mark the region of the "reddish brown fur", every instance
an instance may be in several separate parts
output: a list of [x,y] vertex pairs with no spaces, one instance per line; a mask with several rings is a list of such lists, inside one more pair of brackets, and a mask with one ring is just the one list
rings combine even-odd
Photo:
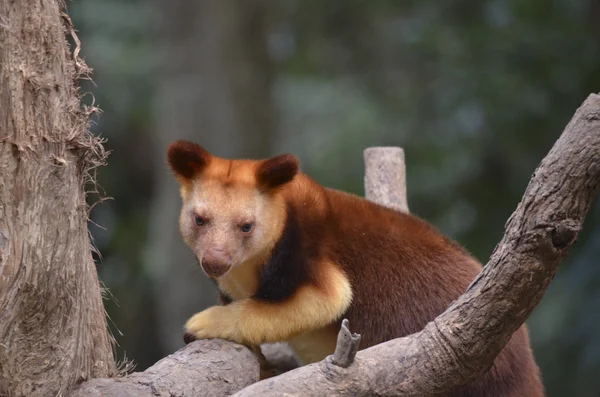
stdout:
[[[354,331],[361,334],[361,349],[395,338],[404,336],[418,331],[446,309],[450,303],[461,295],[481,269],[481,265],[457,244],[417,217],[390,210],[358,197],[330,189],[323,189],[308,179],[298,182],[297,186],[290,185],[285,193],[287,200],[299,204],[298,198],[302,191],[322,191],[318,195],[311,192],[311,197],[318,197],[321,206],[327,208],[325,240],[320,241],[324,248],[323,255],[334,259],[348,274],[354,291],[353,303],[344,317],[348,318]],[[515,334],[495,362],[494,366],[484,377],[467,388],[457,392],[452,396],[543,396],[543,389],[539,377],[539,372],[531,351],[526,326],[522,326]],[[306,239],[312,235],[311,228],[318,228],[324,216],[319,215],[314,218],[310,211],[303,211],[302,215],[307,229]]]
[[[295,173],[293,157],[280,156],[268,161],[235,160],[231,163],[213,159],[200,179],[218,179],[225,183],[242,184],[249,187],[270,186],[263,175],[274,175],[278,189],[268,194],[277,196],[286,207],[283,231],[274,236],[275,241],[264,241],[274,255],[290,249],[296,271],[287,269],[286,282],[291,291],[281,290],[281,281],[269,286],[268,281],[278,273],[269,273],[273,258],[253,264],[257,271],[245,272],[257,278],[252,280],[236,279],[252,286],[251,294],[270,295],[269,302],[260,301],[260,310],[252,313],[258,319],[266,319],[275,308],[297,305],[297,293],[310,283],[329,300],[339,296],[338,279],[328,270],[337,267],[349,280],[352,290],[352,302],[344,313],[331,321],[318,335],[329,346],[342,318],[348,318],[353,331],[361,334],[361,349],[419,331],[461,295],[481,269],[481,265],[460,246],[421,219],[386,208],[356,196],[321,186],[300,172],[288,183],[290,173]],[[526,327],[522,326],[499,355],[491,369],[481,378],[453,393],[452,397],[483,396],[495,397],[524,396],[539,397],[545,394],[530,346]],[[226,283],[219,281],[222,293],[228,294]],[[260,296],[248,296],[244,301],[259,301]],[[292,340],[298,333],[288,335]]]

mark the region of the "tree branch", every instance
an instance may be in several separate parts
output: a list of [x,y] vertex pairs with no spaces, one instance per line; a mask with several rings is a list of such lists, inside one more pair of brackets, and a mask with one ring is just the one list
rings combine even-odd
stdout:
[[193,396],[202,397],[227,396],[259,380],[259,366],[256,356],[247,348],[230,342],[219,340],[197,340],[187,345],[183,348],[159,361],[147,370],[122,377],[107,379],[93,379],[82,384],[70,397],[78,397],[122,396],[149,397]]
[[359,352],[353,365],[347,368],[338,367],[329,359],[288,372],[270,380],[258,382],[233,395],[237,396],[348,396],[397,396],[425,396],[445,392],[467,383],[484,372],[539,302],[561,262],[576,239],[600,185],[600,96],[592,93],[577,111],[560,138],[536,170],[519,205],[507,223],[505,235],[493,253],[487,265],[462,296],[443,313],[418,333],[381,344]]
[[[465,384],[484,372],[539,302],[561,262],[576,239],[587,213],[600,187],[600,96],[593,94],[580,107],[552,149],[536,170],[519,205],[507,223],[505,235],[493,253],[487,265],[459,299],[420,332],[359,351],[353,360],[352,342],[345,349],[342,344],[350,335],[351,324],[340,331],[336,352],[320,362],[304,366],[243,388],[233,396],[364,396],[420,396],[437,394]],[[145,395],[162,396],[169,389],[182,396],[203,395],[219,396],[231,393],[253,382],[258,376],[257,358],[247,349],[219,340],[204,340],[194,342],[146,371],[118,379],[93,380],[83,385],[85,392],[92,396],[122,394],[124,390],[134,390],[139,396],[138,389],[127,389],[131,383],[142,384]],[[186,382],[161,383],[168,377],[181,370]],[[365,162],[370,176],[370,162],[380,156],[370,157],[365,151]],[[249,375],[224,389],[224,383]],[[110,393],[103,394],[101,387],[114,387]],[[383,202],[393,195],[384,192],[381,196]],[[189,358],[197,347],[195,361]],[[378,172],[387,172],[385,167],[377,167]],[[218,358],[206,358],[218,351]],[[156,392],[159,384],[165,392]],[[378,189],[367,188],[367,194]],[[379,178],[387,182],[394,179]],[[405,190],[405,178],[401,184]]]

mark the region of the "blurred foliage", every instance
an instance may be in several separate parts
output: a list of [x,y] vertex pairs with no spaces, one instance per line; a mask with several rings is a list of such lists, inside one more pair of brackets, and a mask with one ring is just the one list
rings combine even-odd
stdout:
[[[273,63],[275,104],[279,123],[275,153],[290,151],[300,155],[303,169],[328,186],[363,194],[362,150],[369,146],[398,145],[406,150],[410,209],[462,243],[485,263],[503,233],[503,225],[515,208],[534,169],[552,145],[585,97],[600,88],[600,2],[593,0],[526,1],[522,0],[396,1],[332,0],[326,1],[271,1],[271,29],[266,45]],[[153,99],[160,74],[157,65],[160,55],[155,43],[160,36],[161,17],[156,1],[79,0],[68,5],[83,44],[82,53],[94,71],[94,85],[84,85],[104,112],[93,129],[109,139],[105,147],[113,151],[108,166],[99,171],[99,182],[113,199],[95,207],[91,230],[102,256],[98,266],[102,279],[115,297],[106,301],[108,311],[122,335],[115,329],[121,357],[125,353],[143,369],[168,352],[157,349],[153,302],[162,298],[151,291],[151,278],[143,260],[156,162],[165,162],[154,153],[164,153],[148,132],[154,124]],[[600,385],[600,268],[595,264],[600,255],[600,207],[593,207],[578,244],[564,264],[539,307],[528,321],[534,348],[550,396],[597,396]]]

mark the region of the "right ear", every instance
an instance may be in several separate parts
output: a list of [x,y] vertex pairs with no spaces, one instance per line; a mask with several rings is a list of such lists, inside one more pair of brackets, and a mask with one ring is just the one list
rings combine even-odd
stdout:
[[260,163],[256,172],[257,181],[260,186],[267,189],[272,189],[285,184],[291,181],[299,171],[299,164],[298,160],[295,156],[288,154],[284,154],[265,160]]
[[167,157],[170,167],[177,176],[186,180],[192,179],[204,170],[211,160],[211,154],[198,144],[189,141],[179,140],[169,144]]

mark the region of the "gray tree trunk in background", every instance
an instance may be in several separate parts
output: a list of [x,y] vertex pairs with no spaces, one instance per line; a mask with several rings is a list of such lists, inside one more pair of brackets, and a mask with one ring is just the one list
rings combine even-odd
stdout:
[[251,157],[268,155],[276,126],[271,91],[273,76],[266,46],[266,33],[268,22],[268,1],[175,0],[162,2],[164,26],[161,35],[163,53],[159,58],[167,61],[161,67],[155,135],[157,166],[157,187],[150,216],[152,220],[146,264],[150,265],[156,282],[158,331],[165,354],[182,346],[182,327],[190,315],[216,302],[216,289],[201,271],[190,251],[183,243],[178,230],[178,219],[180,207],[179,189],[166,165],[166,148],[171,141],[182,138],[195,141],[221,156],[238,156]]
[[87,66],[77,57],[78,49],[73,60],[65,37],[64,20],[71,29],[69,18],[61,15],[64,2],[56,0],[42,0],[34,2],[0,0],[0,396],[64,396],[77,382],[94,377],[112,376],[116,372],[112,349],[87,227],[88,213],[84,188],[90,168],[104,163],[104,151],[101,143],[88,132],[89,113],[81,108],[75,80],[87,72]]

